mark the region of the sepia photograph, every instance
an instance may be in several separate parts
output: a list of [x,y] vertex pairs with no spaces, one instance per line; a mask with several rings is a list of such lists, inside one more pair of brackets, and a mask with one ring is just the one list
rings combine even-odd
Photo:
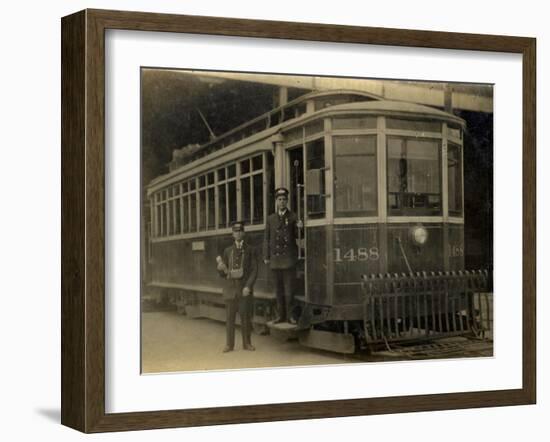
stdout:
[[141,373],[267,368],[493,356],[493,85],[370,78],[333,77],[141,67]]

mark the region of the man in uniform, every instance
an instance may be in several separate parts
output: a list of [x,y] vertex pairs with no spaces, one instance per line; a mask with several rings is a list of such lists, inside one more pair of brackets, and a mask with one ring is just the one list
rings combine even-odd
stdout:
[[263,252],[264,263],[269,266],[272,271],[276,287],[277,304],[279,316],[275,319],[275,323],[286,322],[293,322],[291,315],[291,306],[296,275],[296,265],[298,261],[298,247],[297,242],[298,232],[303,226],[302,221],[297,219],[296,215],[287,208],[289,191],[284,188],[279,188],[275,190],[276,206],[276,212],[268,216],[264,235]]
[[244,223],[237,222],[232,225],[233,244],[225,249],[222,256],[216,257],[219,275],[224,278],[223,297],[226,304],[226,345],[222,352],[229,352],[234,349],[235,325],[236,314],[238,310],[241,321],[241,331],[244,350],[254,351],[255,349],[251,342],[253,298],[253,287],[256,280],[258,267],[255,249],[244,241]]

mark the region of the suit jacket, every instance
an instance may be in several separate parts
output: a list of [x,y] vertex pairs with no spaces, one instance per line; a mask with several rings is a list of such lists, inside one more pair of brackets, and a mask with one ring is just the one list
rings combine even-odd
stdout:
[[229,271],[231,263],[235,269],[242,266],[243,270],[243,274],[242,278],[237,280],[233,279],[227,279],[227,275],[222,271],[219,272],[220,276],[224,278],[223,291],[223,299],[234,299],[242,294],[243,287],[248,287],[252,293],[248,296],[253,296],[253,287],[257,277],[258,265],[256,252],[254,247],[244,242],[241,250],[238,250],[235,243],[225,249],[221,258]]
[[298,253],[297,238],[298,236],[297,217],[294,213],[287,209],[284,215],[280,216],[277,212],[268,216],[264,233],[263,250],[263,258],[270,260],[270,268],[274,270],[281,269],[289,269],[294,267],[298,260]]

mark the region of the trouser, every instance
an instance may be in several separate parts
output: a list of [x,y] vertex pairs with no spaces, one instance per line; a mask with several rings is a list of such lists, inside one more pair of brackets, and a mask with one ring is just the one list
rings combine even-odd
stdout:
[[295,268],[291,268],[289,269],[274,269],[273,272],[276,288],[277,306],[280,320],[287,321],[291,319],[291,305],[293,300],[294,284],[296,275]]
[[234,348],[236,312],[239,312],[241,323],[241,330],[243,346],[251,344],[252,318],[253,297],[252,294],[245,297],[241,295],[237,295],[234,299],[226,299],[226,345],[230,348]]

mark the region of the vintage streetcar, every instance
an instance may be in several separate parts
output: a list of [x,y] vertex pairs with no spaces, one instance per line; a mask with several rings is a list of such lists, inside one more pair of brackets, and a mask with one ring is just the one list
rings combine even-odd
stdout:
[[[225,320],[221,283],[216,268],[216,256],[232,242],[230,225],[237,220],[247,223],[247,241],[258,248],[259,273],[254,292],[254,327],[257,332],[287,333],[296,336],[304,346],[346,353],[404,342],[461,334],[481,335],[491,324],[488,293],[491,289],[491,276],[487,271],[465,272],[464,229],[463,150],[464,120],[443,110],[412,103],[386,100],[372,94],[348,90],[310,92],[201,145],[189,145],[174,152],[169,173],[156,178],[147,185],[145,207],[148,222],[145,295],[171,299],[181,311],[191,316]],[[274,209],[274,189],[283,186],[290,190],[290,206],[304,222],[303,237],[299,241],[300,258],[297,273],[296,297],[292,313],[297,325],[270,323],[277,311],[270,271],[260,260],[265,220]]]

